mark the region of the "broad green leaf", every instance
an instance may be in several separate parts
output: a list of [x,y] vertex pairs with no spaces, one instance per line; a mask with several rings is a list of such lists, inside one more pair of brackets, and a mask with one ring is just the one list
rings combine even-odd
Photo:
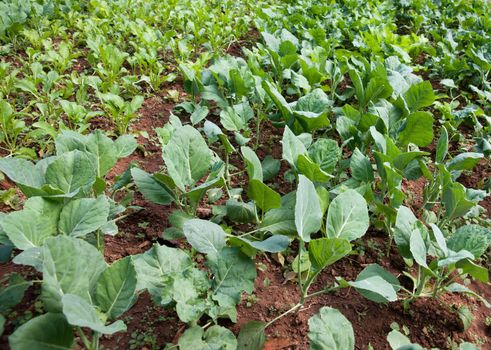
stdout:
[[342,238],[351,241],[359,238],[363,236],[369,227],[369,219],[367,205],[365,200],[357,191],[349,189],[336,197],[331,203],[328,210],[327,223],[327,236],[333,238]]
[[214,277],[212,288],[213,290],[213,299],[217,301],[221,304],[226,303],[230,300],[237,304],[240,300],[241,292],[252,293],[256,276],[256,270],[254,262],[243,254],[238,249],[226,247],[219,252],[207,255],[207,265],[213,273]]
[[456,252],[449,250],[448,256],[443,259],[438,260],[438,267],[442,267],[450,265],[466,259],[473,259],[474,257],[471,253],[465,250],[463,250]]
[[[378,303],[383,303],[395,300],[389,300],[387,296],[393,298],[395,293],[400,290],[400,285],[398,279],[393,275],[389,272],[385,270],[377,264],[370,264],[361,271],[356,280],[358,282],[374,277],[378,277],[384,280],[382,284],[376,288],[380,287],[380,290],[372,290],[366,287],[370,287],[370,283],[363,283],[363,288],[357,288],[357,292],[358,292],[368,299]],[[394,295],[392,292],[390,289],[394,290]]]
[[322,238],[318,239],[310,240],[308,249],[309,257],[313,267],[318,271],[319,271],[332,264],[339,260],[350,253],[351,249],[351,244],[346,239],[336,238]]
[[172,178],[177,186],[184,192],[188,186],[192,186],[208,172],[211,164],[211,152],[201,134],[195,129],[189,125],[185,125],[175,131],[167,145],[164,148],[163,155],[164,161],[167,167],[168,173]]
[[428,81],[423,81],[413,85],[408,89],[404,95],[404,98],[408,108],[411,112],[415,112],[424,107],[428,107],[435,101],[436,97],[430,82]]
[[374,179],[373,171],[371,163],[368,157],[366,157],[357,147],[353,152],[353,153],[350,159],[350,166],[353,178],[359,181],[369,183],[373,181]]
[[303,155],[307,154],[307,150],[305,146],[299,138],[293,134],[293,132],[286,125],[285,127],[282,140],[283,153],[282,154],[283,159],[287,161],[291,166],[295,166],[299,155]]
[[174,200],[174,195],[169,187],[165,185],[156,179],[153,175],[149,174],[142,170],[138,168],[131,168],[131,174],[139,191],[141,192],[146,199],[153,202],[157,204],[166,205],[171,204]]
[[304,155],[299,155],[297,161],[297,166],[298,172],[302,174],[310,180],[314,182],[325,182],[329,181],[332,175],[328,174],[322,170],[319,164],[315,163],[306,156]]
[[284,251],[288,246],[290,242],[287,236],[279,235],[274,235],[262,241],[254,241],[249,239],[243,238],[237,238],[241,240],[241,241],[258,250],[272,253],[276,253]]
[[310,146],[308,150],[309,157],[316,163],[319,164],[320,168],[325,172],[329,174],[335,171],[335,167],[341,156],[341,150],[338,145],[336,141],[331,139],[320,138]]
[[[0,171],[5,174],[8,178],[17,184],[25,185],[25,186],[33,188],[41,188],[45,184],[44,175],[41,170],[37,167],[31,162],[27,160],[20,158],[2,158],[0,161]],[[26,193],[27,197],[29,195]]]
[[256,221],[256,210],[254,205],[251,201],[251,203],[240,202],[236,200],[230,200],[226,201],[226,214],[228,218],[232,221],[236,223],[248,223]]
[[446,163],[446,168],[447,166],[448,171],[454,171],[469,170],[475,167],[475,166],[480,160],[484,158],[484,155],[481,153],[470,152],[466,152],[458,155],[451,160]]
[[443,125],[440,130],[441,130],[441,132],[437,145],[436,152],[435,161],[439,163],[442,163],[446,156],[448,152],[448,146],[449,136],[447,130]]
[[442,196],[442,202],[445,206],[445,217],[451,220],[465,215],[476,205],[474,202],[468,200],[465,187],[459,183],[453,183],[445,188],[444,188]]
[[213,253],[217,253],[225,247],[226,243],[226,235],[223,229],[218,225],[210,221],[198,219],[193,219],[185,222],[183,227],[183,231],[188,241],[198,252],[208,254]]
[[263,181],[269,181],[275,178],[278,174],[280,170],[281,163],[279,159],[274,159],[271,155],[267,155],[261,163],[263,172]]
[[110,206],[106,196],[101,196],[95,199],[93,198],[85,198],[73,200],[63,207],[60,214],[59,229],[60,233],[63,234],[74,237],[82,237],[101,228],[108,220]]
[[259,228],[265,232],[269,232],[275,234],[292,235],[296,233],[296,229],[294,215],[294,210],[286,208],[279,208],[277,209],[273,209],[267,212]]
[[191,121],[193,125],[196,125],[197,124],[207,117],[209,111],[208,107],[204,106],[198,105],[191,115],[190,118]]
[[96,130],[96,131],[89,135],[87,137],[86,149],[95,157],[95,161],[96,171],[97,177],[104,177],[108,172],[111,169],[115,166],[118,159],[117,149],[115,146],[113,141],[108,137],[100,130]]
[[248,176],[250,180],[254,179],[255,180],[263,181],[263,171],[261,163],[255,152],[250,148],[246,146],[241,147],[241,152],[245,160]]
[[15,350],[68,350],[72,349],[74,339],[72,327],[68,324],[63,314],[55,313],[48,313],[32,319],[18,328],[9,338],[10,349]]
[[64,236],[58,236],[47,239],[44,245],[43,252],[43,280],[41,297],[44,303],[45,308],[49,311],[60,312],[62,307],[61,302],[63,295],[68,294],[74,294],[88,299],[91,291],[102,272],[106,269],[107,266],[100,252],[92,245],[80,239]]
[[[207,309],[207,300],[204,299],[202,295],[206,292],[209,287],[208,275],[204,271],[193,269],[186,272],[186,276],[182,275],[175,278],[172,285],[172,296],[176,303],[176,311],[181,321],[189,323],[189,322],[198,321],[199,319]],[[194,272],[193,276],[187,276],[190,272]]]
[[254,179],[249,181],[248,195],[250,199],[254,200],[256,206],[265,212],[269,211],[270,209],[279,208],[281,198],[280,194],[275,191],[263,183],[259,180]]
[[194,326],[186,330],[183,335],[179,339],[178,344],[180,350],[187,350],[191,349],[196,350],[237,350],[237,341],[233,333],[229,330],[223,327],[216,325],[209,327],[205,332],[200,326]]
[[370,277],[354,281],[355,282],[348,282],[351,286],[360,291],[364,291],[369,292],[375,295],[383,302],[391,302],[397,300],[397,295],[392,286],[392,285],[379,276]]
[[387,336],[387,340],[392,349],[393,350],[424,350],[421,346],[416,344],[412,344],[409,339],[403,334],[396,330],[392,330]]
[[264,333],[266,323],[258,321],[250,321],[242,326],[237,340],[238,344],[237,350],[262,350],[266,341],[265,331]]
[[411,232],[410,239],[410,250],[412,255],[415,260],[420,266],[427,267],[426,260],[427,253],[427,249],[424,241],[419,230],[415,230]]
[[193,263],[188,254],[181,250],[159,245],[154,245],[152,249],[142,254],[137,255],[133,258],[135,269],[137,273],[137,291],[145,290],[146,288],[156,303],[165,305],[171,302],[172,298],[170,294],[172,286],[171,281],[176,275],[180,275],[184,271],[192,267]]
[[280,111],[284,119],[287,120],[289,119],[292,113],[292,110],[290,106],[285,99],[281,94],[276,88],[275,86],[268,81],[264,80],[262,84],[263,89],[267,92],[272,101],[274,102],[276,106]]
[[7,285],[5,287],[0,285],[0,313],[5,313],[12,307],[16,305],[22,301],[25,291],[33,284],[29,281],[26,281],[23,277],[16,273],[9,276]]
[[416,144],[418,146],[423,147],[427,146],[432,143],[433,137],[433,117],[431,113],[427,112],[414,112],[407,117],[404,129],[399,133],[398,139],[400,143],[404,146],[406,146],[410,143]]
[[96,172],[90,159],[86,152],[72,151],[71,152],[65,153],[56,158],[47,168],[45,177],[46,183],[61,190],[66,194],[75,193],[89,193],[96,179]]
[[107,315],[108,319],[112,320],[118,317],[128,310],[135,300],[136,293],[137,279],[136,272],[131,257],[126,257],[115,262],[104,271],[99,278],[95,286],[93,297],[94,303]]
[[133,153],[137,147],[138,145],[136,140],[134,136],[130,135],[123,135],[119,137],[114,141],[114,146],[116,149],[116,156],[119,158],[127,157]]
[[232,107],[228,106],[220,112],[220,121],[224,128],[230,131],[239,131],[247,128],[248,124],[248,121],[254,117],[254,112],[247,101],[233,106]]
[[42,246],[43,242],[49,237],[57,234],[57,225],[61,206],[56,203],[48,201],[40,197],[33,197],[26,201],[23,210],[13,212],[4,217],[1,224],[4,231],[12,243],[20,250],[26,250],[30,248]]
[[491,304],[485,299],[475,292],[467,287],[461,284],[457,283],[452,283],[445,288],[445,290],[449,292],[456,293],[468,294],[473,296],[480,300],[487,308],[491,308]]
[[476,259],[480,258],[486,251],[491,244],[491,230],[481,226],[473,224],[469,224],[460,227],[451,235],[447,242],[448,248],[454,251],[466,250],[472,253]]
[[439,248],[445,257],[448,253],[448,249],[446,241],[444,236],[440,229],[434,224],[431,223],[429,224],[432,229],[433,235],[438,248]]
[[488,283],[489,281],[489,273],[488,269],[475,263],[471,260],[472,258],[470,259],[464,259],[457,262],[456,265],[457,268],[462,269],[462,273],[467,274],[468,274],[474,278],[484,283]]
[[354,350],[355,342],[353,329],[349,320],[336,309],[328,307],[322,307],[317,314],[310,318],[308,322],[309,328],[308,337],[310,341],[310,350]]
[[296,194],[295,215],[295,224],[298,234],[302,240],[306,242],[310,241],[310,235],[318,231],[320,228],[322,220],[322,212],[316,190],[312,182],[303,175],[299,175],[299,182]]
[[84,299],[76,295],[70,294],[66,294],[62,296],[63,313],[71,325],[81,327],[87,327],[98,333],[110,335],[121,331],[126,331],[126,327],[123,321],[119,320],[110,325],[106,326],[99,316],[95,307]]

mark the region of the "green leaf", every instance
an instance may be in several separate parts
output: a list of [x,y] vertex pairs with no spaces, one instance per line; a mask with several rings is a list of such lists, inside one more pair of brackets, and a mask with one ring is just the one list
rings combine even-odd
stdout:
[[278,174],[280,170],[281,163],[279,159],[274,159],[271,155],[267,155],[261,163],[263,172],[263,181],[269,181],[275,178]]
[[246,146],[241,147],[241,151],[246,163],[246,167],[249,178],[251,181],[252,179],[259,180],[261,183],[263,180],[263,171],[261,163],[255,152],[250,148]]
[[367,205],[365,200],[357,191],[349,189],[336,197],[331,203],[328,210],[327,223],[327,236],[333,238],[343,238],[351,241],[359,238],[363,236],[369,227],[369,219]]
[[171,204],[174,200],[174,195],[169,187],[156,180],[154,176],[138,168],[131,168],[131,174],[139,191],[141,192],[146,199],[153,202],[157,204],[166,205]]
[[446,163],[447,171],[454,171],[469,170],[475,167],[480,160],[484,158],[484,155],[481,153],[470,152],[466,152],[458,155],[451,160]]
[[446,156],[448,152],[448,140],[449,142],[447,129],[443,126],[442,125],[441,132],[437,145],[435,160],[436,162],[441,163],[442,163]]
[[242,326],[238,338],[238,343],[237,350],[262,350],[264,346],[266,340],[265,331],[264,333],[266,323],[258,321],[250,321]]
[[226,243],[226,235],[223,229],[218,225],[210,221],[198,219],[193,219],[185,222],[183,227],[183,231],[188,241],[198,252],[208,254],[213,253],[217,253],[225,247]]
[[399,142],[404,146],[406,146],[410,143],[416,144],[417,146],[422,147],[428,146],[432,142],[433,138],[433,117],[431,113],[427,112],[414,112],[407,117],[404,129],[399,133],[398,138]]
[[348,282],[350,285],[359,291],[364,291],[369,292],[377,296],[377,300],[382,300],[382,302],[391,302],[397,300],[397,296],[391,284],[386,281],[380,276],[373,276],[364,279],[358,280],[358,279],[354,282]]
[[209,111],[208,107],[204,106],[198,105],[193,112],[190,117],[190,119],[193,125],[195,125],[197,124],[207,117]]
[[480,258],[486,251],[491,244],[491,230],[481,226],[473,224],[469,224],[460,227],[451,235],[447,242],[448,248],[454,251],[466,250],[472,253],[476,259]]
[[338,145],[336,141],[331,139],[320,138],[310,146],[308,150],[309,157],[316,163],[319,164],[320,168],[325,172],[329,174],[335,171],[336,165],[339,160],[341,156],[341,150]]
[[416,344],[412,344],[408,338],[403,334],[396,330],[392,330],[387,336],[387,340],[392,349],[393,350],[424,350],[421,346]]
[[195,129],[189,125],[185,125],[175,131],[167,145],[164,148],[163,155],[164,161],[167,167],[168,173],[172,178],[179,189],[185,191],[187,186],[192,186],[208,172],[211,164],[211,152],[201,134]]
[[299,182],[296,194],[295,215],[295,224],[298,234],[302,240],[306,242],[310,241],[310,235],[318,231],[320,228],[322,220],[322,212],[316,190],[312,182],[303,175],[299,175]]
[[284,208],[280,208],[276,209],[273,209],[267,212],[259,228],[265,232],[269,232],[274,235],[281,234],[288,235],[292,235],[296,233],[296,229],[294,216],[294,212],[292,209]]
[[445,206],[446,211],[445,213],[445,217],[451,220],[466,215],[476,204],[473,202],[468,200],[465,187],[459,183],[453,183],[444,188],[442,196],[442,202]]
[[262,241],[254,241],[244,238],[237,237],[241,241],[258,250],[272,253],[276,253],[284,251],[288,246],[290,242],[287,236],[279,235],[274,235]]
[[59,228],[60,233],[63,234],[74,237],[82,237],[101,228],[108,220],[110,206],[106,196],[101,196],[96,199],[92,198],[84,198],[72,201],[62,208],[60,215]]
[[283,134],[282,143],[283,149],[282,158],[288,162],[291,166],[295,166],[299,155],[303,155],[307,154],[307,150],[305,146],[299,138],[293,134],[293,132],[286,125]]
[[428,81],[423,81],[416,84],[411,85],[404,95],[404,98],[408,108],[412,113],[424,107],[428,107],[435,101],[436,97],[430,82]]
[[20,250],[26,250],[30,248],[42,246],[43,242],[49,237],[57,234],[57,224],[60,211],[60,205],[56,203],[48,201],[40,197],[33,197],[26,201],[23,210],[13,212],[4,217],[0,224],[6,234],[12,243]]
[[22,301],[25,291],[33,284],[29,281],[26,281],[23,277],[16,273],[10,275],[8,280],[8,284],[4,287],[0,285],[0,313],[5,313],[12,307],[16,305]]
[[256,276],[256,270],[254,262],[243,254],[237,248],[222,248],[220,252],[207,255],[207,265],[214,275],[213,286],[212,284],[213,294],[213,299],[221,303],[230,300],[237,304],[240,300],[241,292],[252,293]]
[[[45,184],[44,175],[40,168],[35,166],[32,162],[21,158],[2,158],[0,161],[0,171],[5,174],[8,178],[17,184],[23,185],[29,188],[41,188]],[[27,192],[25,196],[30,196]]]
[[358,276],[354,285],[352,281],[348,283],[355,287],[359,293],[368,299],[378,303],[385,303],[391,301],[395,301],[397,298],[396,292],[401,288],[399,282],[395,276],[385,270],[377,264],[369,264]]
[[426,260],[427,253],[427,249],[424,241],[419,230],[415,230],[411,232],[410,239],[410,250],[412,255],[415,260],[420,266],[427,267]]
[[304,155],[299,155],[297,161],[297,167],[298,171],[310,180],[316,182],[325,182],[329,181],[332,176],[328,174],[322,170],[319,164],[315,163],[306,156]]
[[444,288],[446,289],[445,290],[449,292],[456,293],[468,294],[473,296],[480,300],[487,308],[491,308],[491,304],[485,299],[478,294],[474,292],[474,291],[463,285],[458,283],[453,283]]
[[68,350],[72,349],[74,339],[72,327],[68,324],[65,318],[62,314],[48,313],[32,319],[18,328],[9,338],[9,345],[12,350],[30,350],[34,349],[39,350]]
[[94,297],[94,303],[107,315],[108,319],[112,320],[118,317],[128,310],[135,301],[137,281],[136,271],[133,264],[131,257],[126,257],[115,262],[104,271],[99,278],[95,286]]
[[186,350],[190,349],[197,350],[210,350],[214,349],[219,350],[237,350],[237,341],[233,333],[229,330],[223,327],[216,325],[209,327],[205,332],[200,326],[194,326],[186,330],[183,335],[179,339],[178,344],[180,350]]
[[248,195],[250,199],[254,200],[255,204],[259,208],[264,212],[270,211],[270,209],[279,208],[280,206],[281,197],[280,194],[261,182],[262,181],[254,179],[249,181]]
[[77,193],[89,193],[96,179],[96,172],[93,166],[93,164],[87,153],[78,151],[70,151],[59,156],[47,166],[45,175],[46,183],[61,190],[66,194]]
[[4,328],[5,326],[6,320],[4,316],[0,314],[0,336],[2,336],[4,332]]
[[84,299],[76,295],[70,294],[66,294],[62,297],[63,313],[71,325],[81,327],[87,327],[98,333],[111,335],[117,332],[126,331],[126,327],[123,321],[119,320],[110,325],[105,326],[104,323],[98,315],[96,310],[93,305],[92,305]]
[[351,324],[348,319],[337,310],[329,307],[322,307],[317,314],[310,318],[308,322],[309,326],[308,336],[310,341],[310,350],[354,350],[355,342],[353,329]]
[[80,239],[64,236],[58,236],[46,239],[43,249],[43,280],[41,297],[44,303],[45,307],[48,311],[58,312],[62,310],[61,300],[64,294],[73,294],[89,299],[90,293],[101,273],[105,270],[107,266],[100,252],[92,245]]
[[153,248],[143,254],[136,255],[133,259],[138,281],[137,288],[138,291],[146,289],[154,299],[156,303],[165,305],[173,301],[170,295],[172,286],[171,282],[174,277],[182,274],[182,272],[192,267],[193,263],[188,254],[181,250],[164,246],[154,245]]
[[359,181],[369,183],[374,180],[374,176],[372,166],[369,158],[364,155],[357,147],[353,152],[353,153],[350,159],[350,165],[353,178]]
[[334,263],[350,253],[352,249],[350,244],[347,240],[339,238],[321,238],[319,239],[315,239],[310,241],[308,249],[309,257],[313,267],[318,271],[322,270],[326,267]]
[[457,262],[456,265],[457,268],[462,269],[463,274],[468,274],[474,278],[484,283],[488,283],[489,281],[489,273],[488,269],[477,264],[473,262],[469,259],[464,259]]
[[228,218],[232,221],[236,223],[248,223],[256,221],[256,210],[254,205],[251,201],[251,203],[240,202],[236,200],[230,200],[226,201],[226,213]]
[[127,157],[133,153],[137,147],[138,145],[136,140],[134,136],[130,135],[123,135],[119,137],[114,141],[114,146],[116,149],[116,154],[117,158],[120,158]]
[[98,177],[103,177],[107,174],[110,169],[114,167],[118,159],[117,148],[113,146],[115,146],[113,141],[108,137],[100,130],[97,130],[91,134],[87,138],[86,147],[87,151],[91,153],[95,158],[96,173]]

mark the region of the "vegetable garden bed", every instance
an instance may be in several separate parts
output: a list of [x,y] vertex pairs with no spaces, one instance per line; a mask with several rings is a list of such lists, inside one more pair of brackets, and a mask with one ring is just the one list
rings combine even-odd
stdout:
[[491,231],[491,160],[491,8],[487,1],[331,1],[325,4],[310,0],[274,1],[93,1],[78,4],[67,0],[0,1],[0,349],[315,349],[491,349],[491,288],[489,282]]

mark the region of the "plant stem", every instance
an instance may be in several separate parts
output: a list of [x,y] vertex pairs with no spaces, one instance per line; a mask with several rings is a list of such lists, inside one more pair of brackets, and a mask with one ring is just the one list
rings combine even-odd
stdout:
[[93,349],[92,348],[92,345],[80,327],[77,327],[77,330],[82,341],[85,347],[89,350]]
[[301,303],[297,303],[295,306],[283,313],[273,319],[267,323],[264,327],[264,329],[265,329],[278,320],[290,313],[295,311],[304,305]]

